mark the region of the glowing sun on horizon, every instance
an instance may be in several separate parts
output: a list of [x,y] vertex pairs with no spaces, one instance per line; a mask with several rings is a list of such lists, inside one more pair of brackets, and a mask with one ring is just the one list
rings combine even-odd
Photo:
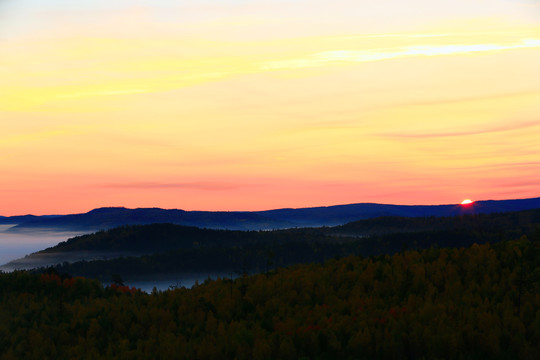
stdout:
[[473,201],[469,199],[466,199],[462,201],[461,204],[462,205],[468,205],[473,203]]

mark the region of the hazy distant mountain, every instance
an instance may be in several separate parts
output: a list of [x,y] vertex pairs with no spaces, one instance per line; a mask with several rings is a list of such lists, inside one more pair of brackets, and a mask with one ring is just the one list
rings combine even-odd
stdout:
[[460,205],[396,205],[367,203],[296,209],[282,209],[259,212],[258,213],[272,219],[279,220],[286,220],[294,223],[300,226],[332,226],[339,225],[358,220],[386,216],[419,217],[434,216],[438,217],[445,216],[453,216],[463,214],[473,214],[503,212],[526,210],[540,208],[540,198],[534,198],[530,199],[508,200],[498,200],[478,201],[466,206]]
[[357,220],[386,216],[422,217],[431,216],[451,216],[463,214],[473,214],[516,211],[540,208],[540,197],[531,199],[478,201],[467,206],[459,205],[420,205],[416,206],[367,203],[295,209],[281,209],[251,212],[223,212],[168,210],[156,208],[147,208],[129,209],[121,207],[98,208],[87,213],[58,216],[39,216],[5,217],[0,219],[0,223],[19,223],[10,231],[21,231],[39,229],[70,231],[93,231],[112,228],[123,225],[162,223],[169,223],[215,229],[247,230],[276,229],[299,227],[336,226]]
[[532,241],[540,241],[540,209],[511,212],[445,217],[405,217],[391,216],[360,220],[336,227],[304,228],[270,231],[238,231],[205,229],[169,224],[138,225],[126,226],[72,238],[55,246],[10,262],[0,268],[4,270],[31,268],[60,264],[57,270],[75,275],[97,277],[107,281],[112,274],[122,274],[122,277],[131,278],[160,274],[174,274],[193,272],[229,272],[243,269],[256,272],[267,271],[269,266],[285,266],[298,263],[319,262],[337,256],[391,254],[404,249],[422,249],[432,247],[465,247],[475,243],[494,242],[517,239],[526,234]]
[[67,230],[73,230],[78,231],[83,230],[92,231],[112,228],[123,225],[138,225],[158,223],[169,223],[207,228],[242,229],[240,230],[278,228],[295,226],[294,224],[283,221],[278,221],[265,217],[253,212],[215,212],[199,211],[169,210],[154,208],[145,208],[129,209],[121,207],[97,208],[87,213],[67,215],[53,218],[37,218],[22,222],[10,231],[20,231],[36,229]]
[[23,223],[40,219],[50,219],[61,216],[62,215],[46,215],[42,216],[28,215],[23,215],[19,216],[12,216],[10,217],[0,216],[0,224],[19,224]]

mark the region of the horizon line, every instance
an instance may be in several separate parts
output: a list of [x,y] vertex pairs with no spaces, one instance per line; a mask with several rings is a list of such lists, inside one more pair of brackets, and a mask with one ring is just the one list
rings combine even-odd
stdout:
[[[85,212],[68,213],[60,214],[53,214],[49,213],[43,214],[33,214],[31,213],[15,215],[0,215],[0,217],[5,218],[25,216],[64,216],[71,215],[86,214],[95,210],[106,209],[124,209],[129,210],[146,209],[175,210],[189,212],[212,212],[217,213],[221,212],[232,213],[249,213],[266,212],[280,210],[297,210],[306,209],[325,208],[342,206],[363,205],[403,206],[408,206],[412,207],[419,206],[450,206],[461,205],[461,201],[456,203],[436,204],[398,204],[369,202],[360,202],[340,204],[312,206],[296,207],[287,207],[258,210],[198,210],[192,209],[188,210],[179,208],[164,208],[152,206],[148,207],[139,207],[131,208],[123,206],[102,206],[91,209]],[[472,200],[472,203],[478,203],[494,201],[508,201],[531,200],[540,199],[540,196],[536,197],[519,198],[501,199],[494,199]]]

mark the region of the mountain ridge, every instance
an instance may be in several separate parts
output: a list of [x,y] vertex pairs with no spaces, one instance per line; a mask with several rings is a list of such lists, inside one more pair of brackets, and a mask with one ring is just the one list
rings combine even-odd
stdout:
[[93,209],[85,213],[76,214],[35,216],[31,215],[8,217],[0,217],[0,224],[18,224],[7,231],[23,231],[29,231],[37,229],[91,231],[103,230],[125,225],[139,225],[157,223],[168,223],[212,229],[247,230],[264,230],[306,227],[336,226],[357,220],[388,216],[402,216],[407,217],[452,216],[466,214],[477,214],[526,210],[540,208],[540,198],[500,200],[487,200],[477,201],[469,205],[452,204],[438,205],[402,205],[367,203],[360,203],[302,208],[287,208],[259,211],[188,211],[180,209],[142,208],[131,209],[124,207],[105,207]]
[[169,224],[132,225],[75,237],[51,247],[12,261],[0,267],[6,270],[56,266],[59,271],[79,276],[99,277],[105,279],[113,273],[139,277],[153,273],[164,274],[195,272],[228,272],[243,269],[259,272],[271,265],[284,266],[305,262],[320,262],[336,256],[360,255],[365,256],[390,254],[407,249],[422,249],[432,247],[461,247],[479,243],[517,239],[524,235],[535,241],[540,240],[540,208],[524,211],[487,214],[478,214],[448,217],[384,217],[360,220],[336,227],[303,228],[269,231],[240,231],[205,229]]

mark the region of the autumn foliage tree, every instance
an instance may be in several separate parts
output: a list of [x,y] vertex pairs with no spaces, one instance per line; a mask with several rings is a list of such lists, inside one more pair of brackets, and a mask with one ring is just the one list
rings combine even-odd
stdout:
[[239,278],[207,281],[190,289],[182,288],[149,294],[122,286],[102,287],[98,281],[63,276],[55,273],[36,275],[25,272],[0,274],[0,359],[98,358],[257,359],[422,359],[510,359],[536,359],[540,351],[540,249],[538,240],[523,237],[518,240],[489,244],[476,244],[466,248],[436,248],[370,257],[353,256],[329,260],[323,264],[307,264],[277,269],[269,273]]

